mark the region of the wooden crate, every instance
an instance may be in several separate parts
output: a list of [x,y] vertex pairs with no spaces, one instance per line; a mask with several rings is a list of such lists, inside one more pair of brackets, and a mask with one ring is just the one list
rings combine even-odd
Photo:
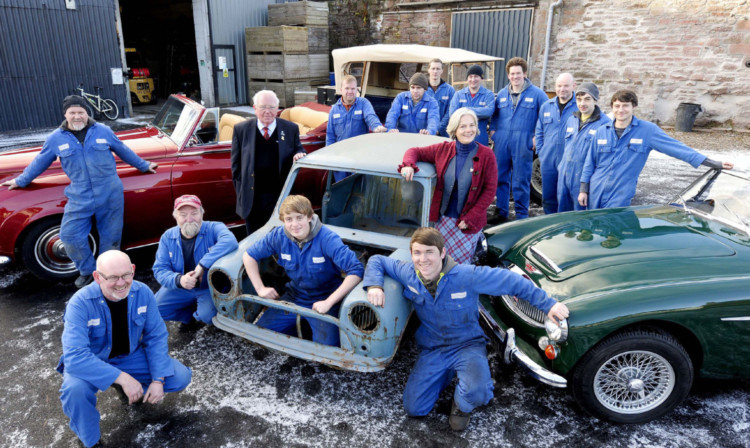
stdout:
[[328,26],[307,26],[308,34],[308,48],[310,53],[314,53],[318,52],[327,54],[330,52],[329,43],[329,30]]
[[327,53],[323,54],[295,54],[273,53],[251,53],[247,55],[247,68],[248,78],[263,79],[295,80],[300,79],[327,79],[329,72],[329,57]]
[[295,105],[299,105],[308,102],[317,102],[317,90],[311,88],[309,89],[305,88],[305,89],[296,88],[295,91]]
[[274,4],[268,4],[268,22],[269,26],[287,25],[307,25],[328,26],[328,4],[324,2],[301,1],[292,3]]
[[295,89],[310,89],[310,85],[308,81],[304,80],[287,81],[273,80],[266,80],[250,79],[248,82],[248,92],[250,97],[251,97],[260,90],[270,90],[274,91],[279,99],[279,105],[283,108],[294,106],[295,96]]
[[289,54],[308,52],[308,33],[307,29],[303,27],[281,26],[271,26],[267,27],[249,27],[245,29],[246,47],[246,52],[281,52]]

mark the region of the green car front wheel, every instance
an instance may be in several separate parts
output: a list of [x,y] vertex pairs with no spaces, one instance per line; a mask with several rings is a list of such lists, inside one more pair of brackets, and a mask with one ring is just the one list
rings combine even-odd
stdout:
[[672,410],[688,395],[693,381],[693,365],[690,357],[678,340],[670,334],[652,329],[636,329],[613,335],[596,346],[583,357],[573,372],[571,380],[572,394],[581,407],[594,416],[619,423],[640,423],[652,420]]

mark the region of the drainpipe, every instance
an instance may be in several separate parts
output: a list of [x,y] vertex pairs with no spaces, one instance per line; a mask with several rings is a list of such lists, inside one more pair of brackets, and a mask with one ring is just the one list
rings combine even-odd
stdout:
[[543,65],[541,78],[540,82],[540,86],[544,91],[545,85],[546,75],[549,56],[549,51],[551,35],[552,27],[552,21],[555,9],[562,4],[562,0],[557,0],[556,2],[550,5],[548,13],[547,28],[546,32],[545,45],[545,49]]

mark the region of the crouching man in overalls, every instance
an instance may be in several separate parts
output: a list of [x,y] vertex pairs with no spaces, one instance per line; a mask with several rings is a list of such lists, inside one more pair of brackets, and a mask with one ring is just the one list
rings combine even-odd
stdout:
[[410,242],[412,262],[408,263],[377,255],[370,258],[367,264],[363,285],[368,290],[368,299],[374,306],[385,306],[383,287],[385,274],[402,284],[404,297],[411,301],[421,324],[414,336],[421,351],[407,382],[403,395],[404,408],[407,414],[414,417],[427,415],[433,408],[442,390],[458,376],[449,423],[452,430],[464,430],[468,425],[471,412],[477,407],[487,404],[493,396],[493,384],[487,358],[486,346],[487,340],[479,323],[478,294],[513,295],[526,300],[546,313],[550,318],[560,320],[567,318],[569,314],[567,307],[549,296],[527,279],[506,269],[456,263],[445,251],[443,236],[435,228],[419,228],[413,235]]
[[70,420],[70,426],[86,448],[95,445],[101,437],[99,424],[100,415],[96,408],[96,392],[105,390],[114,384],[120,385],[130,404],[139,401],[155,404],[161,401],[167,392],[177,392],[185,389],[191,380],[192,371],[168,355],[168,335],[166,326],[159,313],[154,296],[148,286],[133,279],[134,267],[125,253],[112,250],[99,255],[93,275],[95,282],[76,292],[66,306],[62,338],[63,354],[57,369],[64,376],[60,393],[63,410]]

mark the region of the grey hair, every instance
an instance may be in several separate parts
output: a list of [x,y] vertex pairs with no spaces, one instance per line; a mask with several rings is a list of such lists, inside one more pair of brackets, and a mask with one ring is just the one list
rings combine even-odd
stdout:
[[275,92],[270,90],[261,90],[256,93],[253,97],[253,105],[257,104],[262,96],[268,95],[273,97],[274,106],[278,108],[279,104],[279,100]]
[[447,125],[446,131],[451,139],[455,139],[456,135],[455,135],[462,117],[468,115],[474,118],[474,124],[478,126],[478,118],[475,112],[471,108],[463,107],[456,110],[451,116]]

